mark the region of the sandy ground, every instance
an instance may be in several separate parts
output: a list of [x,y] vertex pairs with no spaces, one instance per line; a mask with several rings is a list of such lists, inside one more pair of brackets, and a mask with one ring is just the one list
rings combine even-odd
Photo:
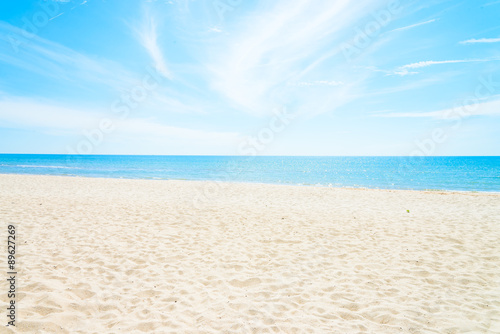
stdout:
[[[0,216],[4,243],[0,271],[6,278],[7,224],[14,224],[17,229],[17,332],[44,333],[336,333],[500,333],[500,194],[365,190],[245,184],[223,184],[219,189],[205,182],[128,180],[37,176],[0,175]],[[0,293],[1,308],[6,312],[8,283],[3,278]],[[3,314],[0,332],[12,332]],[[210,195],[205,201],[194,200],[205,191]]]

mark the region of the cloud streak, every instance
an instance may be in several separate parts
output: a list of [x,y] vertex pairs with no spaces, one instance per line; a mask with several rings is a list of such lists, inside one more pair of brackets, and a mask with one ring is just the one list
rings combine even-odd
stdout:
[[401,31],[410,29],[416,27],[424,25],[435,22],[436,20],[437,19],[432,19],[427,21],[426,21],[410,25],[394,29],[388,32],[390,32]]
[[482,61],[487,61],[485,60],[447,60],[443,61],[424,61],[408,64],[401,67],[401,69],[413,69],[426,67],[434,65],[446,64],[461,63],[475,62]]
[[444,120],[455,120],[458,118],[469,116],[500,116],[500,99],[496,100],[472,104],[460,107],[428,112],[402,112],[384,113],[373,115],[375,117],[404,118],[430,118]]
[[[0,63],[5,63],[9,65],[14,66],[22,70],[38,74],[47,78],[52,78],[59,82],[68,82],[79,85],[84,85],[88,83],[104,85],[115,90],[119,90],[127,85],[131,85],[134,83],[133,74],[124,69],[117,63],[103,59],[96,59],[54,42],[35,36],[29,39],[23,38],[23,36],[28,36],[28,32],[4,22],[0,22]],[[12,36],[16,36],[16,46],[19,52],[15,53],[12,47]]]
[[300,82],[289,85],[296,86],[340,86],[345,84],[344,82],[340,81],[316,80],[318,81]]
[[485,43],[496,43],[500,42],[500,38],[482,38],[480,39],[471,39],[459,42],[461,44],[468,44]]
[[158,44],[158,29],[157,24],[154,18],[149,15],[147,15],[144,26],[142,30],[139,35],[139,40],[142,45],[146,50],[152,59],[155,67],[157,71],[163,75],[166,79],[172,80],[173,76],[167,65],[165,58]]
[[417,74],[420,72],[411,71],[409,70],[419,69],[431,66],[438,65],[448,64],[467,63],[483,62],[498,61],[500,60],[500,58],[485,58],[483,59],[472,59],[454,60],[432,61],[422,61],[401,66],[396,69],[397,70],[389,71],[388,72],[389,75],[395,75],[404,76],[412,74]]
[[500,4],[500,1],[492,1],[494,2],[487,3],[483,5],[484,7],[494,5]]
[[103,118],[111,119],[116,128],[116,133],[125,133],[133,135],[152,136],[156,137],[199,140],[218,140],[222,142],[240,138],[237,132],[224,132],[200,130],[161,124],[151,119],[143,118],[137,118],[120,119],[105,110],[95,110],[81,109],[65,106],[49,101],[42,101],[23,98],[0,97],[0,122],[4,127],[21,128],[29,127],[42,132],[50,131],[68,135],[80,135],[84,129],[94,129]]
[[[261,8],[238,19],[238,27],[229,34],[220,37],[221,44],[210,46],[207,53],[214,56],[207,65],[208,71],[207,78],[212,88],[228,100],[233,107],[251,114],[258,115],[266,114],[277,104],[285,104],[289,101],[296,101],[298,108],[306,108],[320,113],[334,110],[340,104],[346,103],[351,94],[335,95],[335,101],[330,104],[320,102],[319,95],[312,88],[324,86],[341,87],[344,93],[346,89],[357,89],[358,86],[344,85],[338,83],[347,81],[354,82],[359,78],[335,75],[344,64],[343,60],[329,68],[326,73],[320,73],[324,68],[319,69],[318,59],[325,61],[329,59],[326,55],[336,55],[333,51],[347,35],[352,34],[353,25],[383,2],[361,0],[317,1],[312,4],[307,0],[299,0],[292,2],[282,0],[271,3],[260,2],[260,6],[265,8],[264,13],[257,15]],[[320,74],[338,77],[335,83],[319,79]],[[311,87],[306,93],[304,87]],[[305,84],[290,84],[292,82]],[[329,101],[328,97],[323,102]]]

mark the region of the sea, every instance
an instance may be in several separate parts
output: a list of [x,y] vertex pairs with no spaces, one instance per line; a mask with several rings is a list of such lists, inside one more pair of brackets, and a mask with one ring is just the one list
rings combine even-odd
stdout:
[[205,180],[231,182],[242,182],[333,187],[424,190],[500,192],[500,157],[371,157],[255,156],[143,156],[121,155],[42,155],[20,154],[0,154],[0,174],[58,175],[62,176],[165,180]]

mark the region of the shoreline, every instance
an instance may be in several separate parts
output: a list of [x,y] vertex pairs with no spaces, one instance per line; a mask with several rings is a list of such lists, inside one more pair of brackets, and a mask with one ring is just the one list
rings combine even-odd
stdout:
[[305,187],[320,188],[335,189],[358,190],[390,191],[419,192],[456,194],[481,194],[500,195],[500,191],[468,190],[427,189],[409,189],[387,188],[379,188],[359,187],[345,186],[345,187],[316,184],[300,184],[268,183],[245,181],[232,181],[210,180],[178,179],[146,178],[109,177],[88,176],[76,175],[65,175],[43,174],[34,174],[4,173],[0,173],[0,176],[5,175],[28,176],[58,177],[67,178],[78,178],[95,179],[99,180],[104,179],[117,180],[158,181],[181,182],[215,183],[220,184],[232,184],[263,185],[293,187]]

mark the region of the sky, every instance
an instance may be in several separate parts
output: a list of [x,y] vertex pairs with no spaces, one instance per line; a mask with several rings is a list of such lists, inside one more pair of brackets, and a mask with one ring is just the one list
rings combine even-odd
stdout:
[[173,0],[128,1],[108,0],[25,0],[0,2],[0,153],[85,154],[241,155],[340,155],[344,156],[473,155],[500,155],[500,0],[443,1],[313,0]]

